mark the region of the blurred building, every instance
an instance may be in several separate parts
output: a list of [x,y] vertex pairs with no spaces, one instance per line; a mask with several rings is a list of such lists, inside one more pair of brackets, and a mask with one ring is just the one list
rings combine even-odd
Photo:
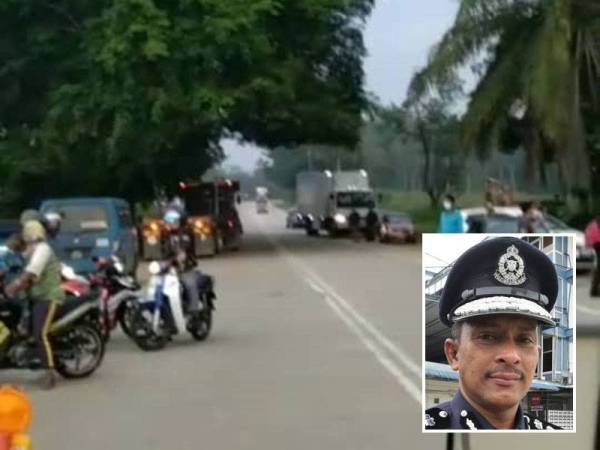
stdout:
[[[536,376],[527,396],[522,402],[523,409],[533,415],[565,428],[572,428],[573,416],[573,327],[574,323],[573,280],[573,238],[566,236],[529,236],[521,238],[537,247],[547,255],[555,265],[559,282],[558,297],[552,313],[557,325],[556,327],[541,327],[539,339],[540,347],[540,356]],[[443,349],[443,344],[446,338],[450,337],[450,330],[438,320],[438,312],[439,300],[449,272],[453,264],[443,268],[425,268],[425,329],[426,337],[425,350],[426,404],[427,408],[451,399],[458,388],[458,373],[452,370],[448,364]]]

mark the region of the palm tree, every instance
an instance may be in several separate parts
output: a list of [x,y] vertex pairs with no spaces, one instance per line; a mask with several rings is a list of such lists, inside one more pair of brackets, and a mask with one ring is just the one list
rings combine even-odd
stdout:
[[408,104],[417,104],[431,94],[442,95],[455,92],[460,71],[470,64],[477,77],[477,83],[462,121],[463,141],[466,149],[475,149],[481,157],[486,157],[493,148],[506,148],[520,143],[527,152],[532,185],[539,186],[543,172],[543,162],[553,158],[558,164],[563,190],[569,192],[576,188],[588,191],[590,186],[589,156],[586,150],[584,115],[600,108],[600,5],[597,0],[462,0],[455,22],[432,52],[427,66],[414,77],[409,89]]

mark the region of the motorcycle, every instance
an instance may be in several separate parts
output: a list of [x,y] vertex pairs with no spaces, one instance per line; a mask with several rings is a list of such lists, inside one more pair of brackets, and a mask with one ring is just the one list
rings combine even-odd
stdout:
[[[101,365],[105,350],[104,342],[96,325],[99,319],[99,308],[96,293],[90,295],[68,300],[59,306],[49,330],[48,336],[54,355],[56,371],[65,378],[81,378],[89,376]],[[26,299],[10,299],[3,294],[5,282],[3,274],[0,278],[0,321],[6,337],[0,352],[0,368],[27,369],[35,369],[40,367],[40,362],[32,336],[32,317],[30,313],[33,301]]]
[[97,272],[86,278],[76,274],[67,267],[63,267],[63,288],[66,292],[76,296],[88,295],[91,290],[95,289],[99,290],[100,311],[99,322],[99,328],[105,342],[109,341],[111,332],[119,324],[126,335],[131,336],[130,325],[138,298],[141,294],[141,288],[133,277],[126,275],[123,265],[117,256],[113,256],[109,258],[101,258],[96,260]]
[[149,265],[150,279],[144,296],[140,297],[131,325],[132,337],[135,343],[142,349],[146,351],[159,350],[166,346],[173,336],[188,331],[197,341],[203,341],[209,336],[212,326],[212,316],[216,297],[214,291],[214,278],[202,274],[202,282],[199,288],[199,301],[201,307],[199,311],[190,311],[190,301],[172,261],[160,263],[155,261]]

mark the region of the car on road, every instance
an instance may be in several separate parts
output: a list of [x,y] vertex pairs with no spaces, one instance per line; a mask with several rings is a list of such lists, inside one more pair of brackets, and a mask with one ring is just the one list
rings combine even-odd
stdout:
[[[462,210],[465,232],[476,233],[518,233],[520,220],[523,214],[522,208],[516,207],[495,207],[494,214],[486,215],[486,208],[471,208]],[[577,271],[588,271],[593,269],[597,263],[594,251],[585,245],[585,236],[583,232],[573,228],[566,224],[556,217],[549,214],[544,214],[544,219],[535,230],[536,233],[571,233],[575,235]]]
[[391,242],[415,242],[415,232],[413,220],[408,214],[396,212],[387,212],[381,214],[379,238],[380,242],[384,243]]

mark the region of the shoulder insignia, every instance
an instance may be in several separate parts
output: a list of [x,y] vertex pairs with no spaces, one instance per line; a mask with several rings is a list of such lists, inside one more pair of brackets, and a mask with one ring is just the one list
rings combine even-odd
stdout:
[[527,415],[529,414],[524,413],[525,423],[527,429],[538,430],[550,430],[554,429],[557,430],[561,430],[562,428],[545,421],[533,416]]
[[426,410],[424,419],[425,429],[449,429],[450,425],[450,414],[446,411],[442,409],[434,407]]

